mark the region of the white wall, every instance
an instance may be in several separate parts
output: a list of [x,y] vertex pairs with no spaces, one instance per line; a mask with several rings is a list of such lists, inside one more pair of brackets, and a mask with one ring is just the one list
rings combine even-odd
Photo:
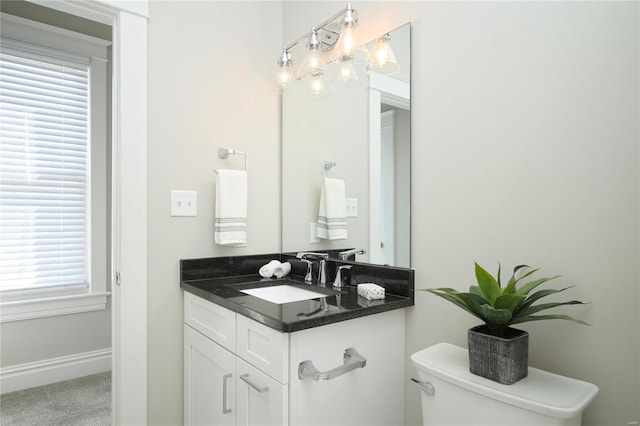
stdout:
[[[601,391],[583,418],[584,425],[623,424],[639,420],[639,244],[638,2],[357,2],[361,25],[367,39],[411,20],[412,24],[412,256],[418,288],[449,286],[464,289],[472,283],[474,259],[494,271],[498,260],[507,270],[520,262],[542,267],[545,275],[563,274],[562,285],[577,285],[565,295],[594,302],[589,306],[567,308],[572,314],[593,324],[589,327],[561,321],[533,323],[520,327],[530,332],[530,365],[597,384]],[[476,320],[455,307],[419,291],[415,307],[408,310],[406,355],[443,340],[466,347],[466,331]],[[341,2],[284,2],[284,40],[294,39],[345,5]],[[420,423],[419,395],[413,387],[407,387],[407,424]],[[407,364],[407,378],[416,374],[412,366]]]
[[[464,289],[473,279],[473,259],[491,268],[499,259],[506,268],[523,261],[542,268],[545,274],[564,274],[561,284],[578,285],[567,296],[593,301],[593,305],[572,308],[571,313],[594,324],[589,327],[563,322],[523,325],[531,334],[531,365],[595,383],[602,390],[584,416],[585,425],[622,424],[639,419],[638,198],[638,2],[570,2],[358,2],[362,30],[368,38],[412,20],[413,27],[412,132],[412,256],[419,288],[448,285]],[[178,286],[179,258],[278,251],[279,247],[279,98],[267,90],[283,40],[292,40],[345,5],[341,2],[238,2],[150,2],[149,41],[149,424],[179,424],[182,420],[182,296]],[[250,153],[250,243],[246,249],[221,249],[212,245],[212,197],[214,181],[210,169],[227,165],[214,157],[218,146],[230,146]],[[466,346],[466,329],[476,322],[458,309],[421,292],[407,316],[407,355],[442,340]],[[196,189],[200,197],[197,218],[169,218],[169,190]],[[418,424],[420,415],[417,391],[407,387],[407,424]],[[409,364],[406,377],[416,374]]]
[[[188,258],[276,252],[280,251],[280,195],[279,92],[271,85],[281,46],[281,7],[279,2],[219,2],[151,1],[148,33],[148,208],[148,425],[182,425],[182,342],[183,300],[179,282],[179,259]],[[249,199],[248,244],[246,248],[223,248],[213,245],[214,168],[233,168],[242,165],[242,158],[219,160],[216,152],[220,146],[247,152],[249,161]],[[173,188],[198,191],[198,217],[170,217],[170,192]]]

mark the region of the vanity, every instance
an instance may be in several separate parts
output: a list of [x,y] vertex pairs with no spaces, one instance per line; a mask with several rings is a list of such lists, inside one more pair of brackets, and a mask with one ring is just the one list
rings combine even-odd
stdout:
[[[405,308],[414,305],[414,272],[410,268],[410,23],[381,35],[338,61],[329,61],[322,72],[301,73],[288,82],[282,94],[282,253],[181,260],[180,286],[184,291],[184,424],[189,425],[404,425]],[[344,181],[345,205],[350,206],[343,223],[348,232],[338,238],[319,237],[321,187],[327,177]],[[294,259],[299,250],[328,253],[321,270],[328,264],[329,276],[309,284],[304,270],[295,269],[283,280],[261,279],[258,269],[273,259],[283,262]],[[341,44],[339,34],[344,25],[358,22],[351,5],[313,29],[311,36],[321,39],[325,54]],[[285,48],[278,65],[288,74],[292,63],[301,64],[310,52],[306,34]],[[384,288],[385,299],[369,300],[358,295],[356,284],[373,283]],[[385,46],[396,53],[377,66],[364,51],[376,51],[375,46]],[[345,285],[336,290],[332,285],[341,266],[350,273]],[[345,65],[350,67],[350,78],[344,78]]]
[[[380,266],[348,261],[329,260],[333,269],[341,265],[352,266],[352,283],[374,282],[386,288],[385,300],[367,300],[357,294],[357,288],[351,284],[337,289],[304,283],[304,277],[293,273],[283,279],[262,279],[257,273],[258,266],[272,259],[286,261],[292,259],[282,254],[181,260],[181,284],[184,294],[184,425],[204,424],[227,425],[359,425],[404,424],[404,308],[414,305],[414,275],[411,269]],[[294,290],[288,295],[278,290],[282,285]]]

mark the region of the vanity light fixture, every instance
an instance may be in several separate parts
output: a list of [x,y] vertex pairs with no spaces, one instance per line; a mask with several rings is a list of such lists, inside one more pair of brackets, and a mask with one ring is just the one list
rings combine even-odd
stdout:
[[383,74],[391,74],[398,71],[399,67],[390,44],[391,37],[389,32],[378,39],[375,43],[372,50],[371,59],[366,68],[367,72],[374,71]]
[[[295,79],[309,79],[312,93],[322,93],[326,91],[324,81],[326,74],[327,63],[335,62],[342,66],[338,67],[340,75],[336,78],[345,81],[358,78],[353,67],[354,59],[366,61],[368,56],[367,49],[360,45],[356,34],[358,22],[357,11],[348,3],[346,7],[328,19],[314,27],[310,32],[298,38],[294,42],[283,48],[283,52],[278,61],[278,73],[277,80],[279,85],[284,88]],[[294,48],[302,42],[306,42],[306,56],[295,74],[291,72],[293,64],[291,57]],[[364,57],[358,52],[365,52]]]

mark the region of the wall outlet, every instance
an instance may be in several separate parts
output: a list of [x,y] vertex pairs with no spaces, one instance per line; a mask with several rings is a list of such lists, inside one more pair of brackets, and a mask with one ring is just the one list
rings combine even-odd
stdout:
[[171,217],[193,217],[197,216],[197,192],[195,191],[171,190]]
[[346,217],[352,217],[354,218],[358,216],[358,199],[356,198],[347,198],[346,201]]

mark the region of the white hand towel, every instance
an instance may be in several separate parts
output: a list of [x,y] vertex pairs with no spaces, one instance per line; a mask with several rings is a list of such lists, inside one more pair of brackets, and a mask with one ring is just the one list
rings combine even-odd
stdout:
[[291,271],[291,266],[290,262],[283,262],[285,263],[281,263],[281,265],[276,267],[274,270],[274,276],[277,278],[282,278],[288,275]]
[[316,234],[318,238],[332,240],[347,239],[346,207],[345,184],[343,179],[324,178],[322,188],[319,207],[317,232]]
[[281,267],[282,264],[277,260],[273,260],[268,263],[262,266],[259,270],[259,274],[264,278],[271,278],[274,274],[275,269],[279,267]]
[[241,247],[246,246],[247,238],[247,176],[246,171],[240,170],[228,170],[222,169],[217,171],[215,203],[215,230],[214,235],[216,244],[220,245]]

